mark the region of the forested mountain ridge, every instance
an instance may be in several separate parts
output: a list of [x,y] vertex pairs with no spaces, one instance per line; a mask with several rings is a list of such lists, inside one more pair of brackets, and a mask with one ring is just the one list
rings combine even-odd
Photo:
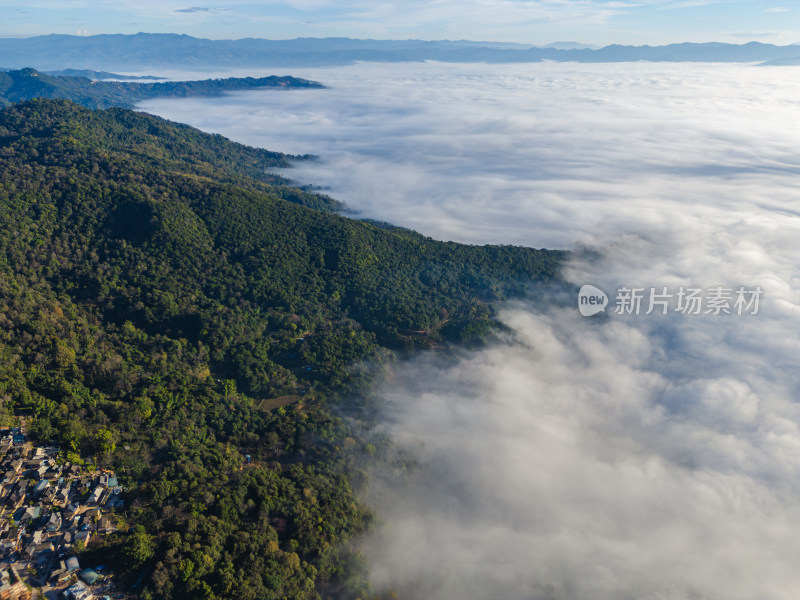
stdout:
[[49,75],[31,68],[24,68],[19,70],[0,71],[0,107],[36,98],[67,99],[90,108],[126,107],[132,109],[137,102],[158,97],[214,96],[225,92],[269,88],[285,89],[290,88],[325,88],[319,83],[289,76],[281,76],[211,79],[192,81],[141,82],[119,81],[96,81],[83,76]]
[[[11,110],[4,113],[6,137],[1,140],[6,146],[17,137],[52,138],[76,144],[79,139],[91,139],[92,151],[112,152],[123,163],[130,160],[143,161],[153,167],[162,168],[167,165],[203,177],[211,178],[276,195],[285,199],[314,208],[334,212],[342,210],[344,205],[324,195],[308,192],[291,185],[287,178],[271,173],[272,169],[291,167],[294,161],[315,159],[310,155],[296,156],[243,145],[229,140],[218,134],[208,134],[187,125],[167,121],[145,113],[124,110],[112,111],[113,119],[98,118],[98,114],[81,112],[67,104],[52,104],[59,107],[61,112]],[[62,159],[69,160],[68,148],[61,147]],[[69,120],[80,115],[83,119]]]
[[[365,590],[351,541],[369,525],[370,516],[354,495],[351,462],[371,451],[328,407],[340,397],[354,397],[371,380],[368,366],[391,362],[394,350],[481,337],[491,325],[490,302],[515,294],[531,283],[555,277],[563,253],[506,246],[473,246],[437,242],[410,231],[384,228],[286,201],[291,188],[262,174],[266,163],[282,164],[286,156],[249,148],[153,116],[122,109],[89,110],[63,100],[35,100],[0,110],[0,398],[6,420],[23,411],[34,438],[115,467],[128,491],[127,527],[96,550],[145,598],[287,598],[354,597]],[[244,465],[243,453],[253,456],[253,464]]]

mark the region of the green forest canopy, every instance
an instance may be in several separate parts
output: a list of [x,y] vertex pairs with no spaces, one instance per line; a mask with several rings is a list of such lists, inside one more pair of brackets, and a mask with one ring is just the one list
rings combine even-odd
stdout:
[[[245,146],[146,114],[123,109],[89,110],[65,100],[35,100],[0,110],[0,400],[6,421],[23,412],[30,417],[30,434],[40,442],[57,441],[63,450],[115,467],[128,494],[127,529],[104,540],[100,553],[144,599],[367,597],[354,540],[369,526],[370,515],[352,491],[359,475],[352,462],[372,451],[330,407],[369,389],[370,368],[391,362],[394,352],[482,338],[492,326],[492,302],[521,293],[530,283],[554,278],[564,253],[509,246],[473,246],[435,241],[413,232],[334,215],[332,200],[292,188],[265,170],[289,164],[291,157]],[[252,455],[254,463],[244,466],[243,453]]]
[[325,87],[320,83],[290,76],[278,76],[210,79],[193,81],[141,82],[119,81],[96,81],[83,76],[53,75],[44,73],[31,68],[24,68],[18,70],[0,71],[0,107],[37,98],[67,99],[90,108],[126,107],[131,109],[138,102],[159,97],[215,96],[227,92],[269,88],[281,89],[296,88],[321,89]]

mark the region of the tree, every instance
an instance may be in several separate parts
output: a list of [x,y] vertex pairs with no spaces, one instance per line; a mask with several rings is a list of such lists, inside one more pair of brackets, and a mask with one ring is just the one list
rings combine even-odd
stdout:
[[132,570],[137,569],[154,556],[156,549],[156,543],[152,536],[148,534],[142,525],[136,525],[133,530],[123,549],[123,553],[129,563]]
[[95,435],[95,443],[99,451],[103,454],[109,454],[113,453],[116,447],[114,440],[114,434],[109,429],[100,429]]

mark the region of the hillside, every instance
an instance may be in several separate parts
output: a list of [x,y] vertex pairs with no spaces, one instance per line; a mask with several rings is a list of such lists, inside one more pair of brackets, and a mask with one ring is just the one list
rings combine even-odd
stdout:
[[64,100],[35,100],[0,110],[0,416],[5,422],[26,413],[32,437],[114,467],[127,491],[127,531],[107,537],[102,547],[86,549],[115,569],[142,598],[353,598],[365,590],[354,540],[372,520],[353,492],[358,480],[354,466],[372,451],[331,408],[368,390],[374,368],[392,363],[394,354],[452,341],[479,341],[493,325],[491,302],[523,292],[531,283],[555,278],[562,253],[507,246],[473,246],[437,242],[410,231],[357,221],[302,205],[314,203],[314,196],[270,180],[263,167],[287,162],[287,156],[250,148],[148,115],[123,109],[89,110]]
[[24,68],[16,71],[0,72],[0,106],[6,106],[13,103],[38,98],[66,99],[90,108],[126,107],[131,109],[139,101],[160,97],[214,96],[226,92],[268,88],[284,89],[291,88],[324,88],[320,83],[287,76],[281,77],[208,79],[196,81],[143,82],[99,81],[80,76],[63,76],[49,75],[30,68]]

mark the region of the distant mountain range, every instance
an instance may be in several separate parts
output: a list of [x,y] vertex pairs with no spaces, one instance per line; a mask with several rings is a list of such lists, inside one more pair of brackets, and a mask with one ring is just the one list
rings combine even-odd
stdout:
[[600,46],[586,44],[574,42],[556,42],[541,46],[538,47],[544,48],[548,48],[564,50],[587,49],[591,49],[595,50],[600,48]]
[[160,80],[165,78],[148,75],[141,76],[118,74],[105,71],[97,71],[89,69],[77,69],[67,68],[58,70],[45,72],[49,75],[75,77],[83,77],[94,80]]
[[174,81],[149,83],[110,81],[98,81],[84,77],[48,75],[31,68],[0,72],[0,107],[37,98],[67,99],[90,108],[124,107],[131,108],[139,101],[159,97],[214,96],[225,92],[264,88],[325,88],[322,84],[308,80],[286,76],[279,77],[210,79],[195,81]]
[[662,46],[632,46],[612,45],[597,49],[570,42],[558,42],[546,48],[495,42],[395,40],[364,40],[345,38],[301,38],[290,40],[274,40],[251,38],[235,40],[207,40],[184,35],[139,33],[134,35],[108,34],[91,36],[51,35],[26,38],[0,38],[0,63],[7,68],[33,67],[40,70],[71,68],[86,69],[137,70],[151,68],[208,69],[237,67],[258,68],[343,65],[359,61],[392,62],[422,61],[512,63],[537,62],[544,60],[588,62],[616,62],[639,61],[676,62],[752,62],[776,64],[800,60],[800,45],[778,46],[753,42],[741,45],[722,43],[685,43]]

